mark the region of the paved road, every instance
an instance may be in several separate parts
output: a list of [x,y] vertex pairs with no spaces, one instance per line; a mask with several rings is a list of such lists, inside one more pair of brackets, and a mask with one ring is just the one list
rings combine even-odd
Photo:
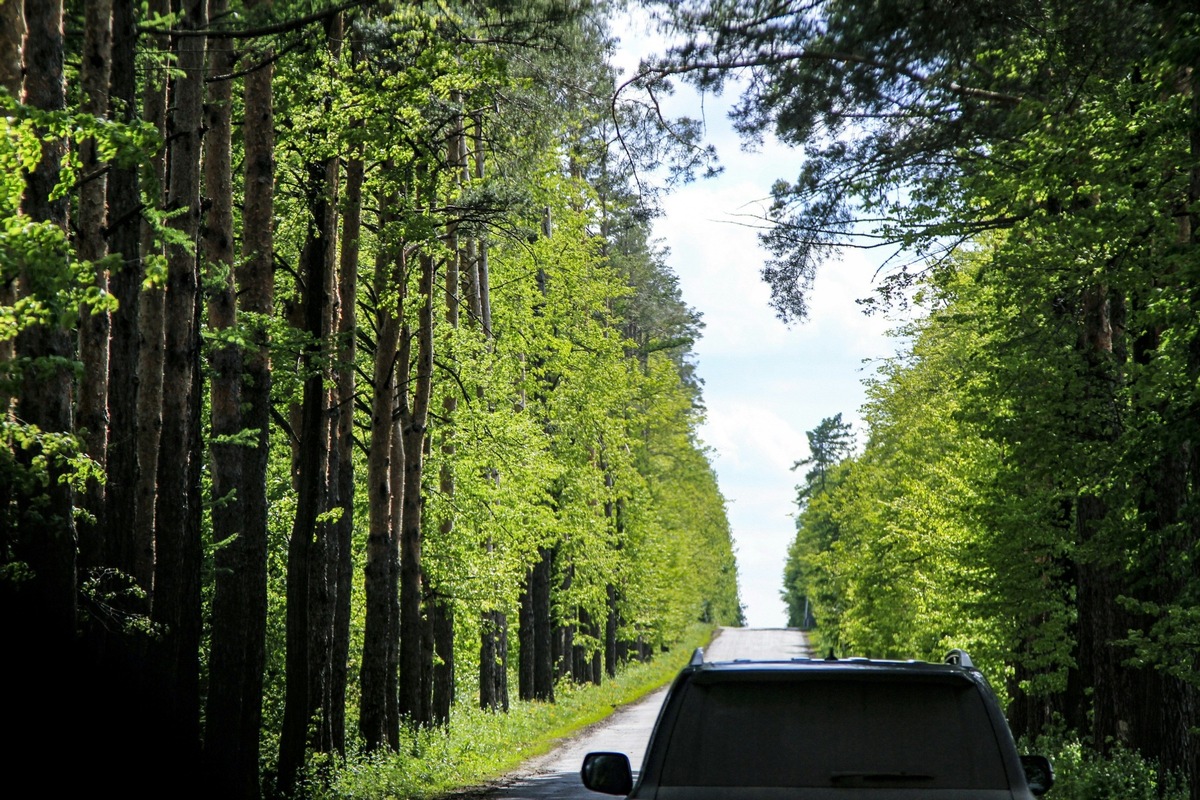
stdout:
[[[526,764],[518,771],[501,780],[498,786],[469,794],[472,800],[597,800],[602,797],[586,790],[580,781],[579,770],[585,755],[593,751],[626,752],[635,771],[639,770],[652,728],[666,692],[664,688],[634,704],[617,709],[609,718],[564,743],[547,755]],[[789,659],[808,656],[811,652],[804,633],[793,629],[722,628],[705,651],[706,661]]]

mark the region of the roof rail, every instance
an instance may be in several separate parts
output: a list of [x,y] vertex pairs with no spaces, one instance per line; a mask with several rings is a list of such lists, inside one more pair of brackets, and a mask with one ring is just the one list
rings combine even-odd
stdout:
[[702,647],[697,647],[694,652],[689,662],[689,666],[699,666],[703,664],[704,660],[704,651]]
[[956,648],[950,651],[945,658],[945,663],[970,668],[975,666],[968,653],[961,649]]

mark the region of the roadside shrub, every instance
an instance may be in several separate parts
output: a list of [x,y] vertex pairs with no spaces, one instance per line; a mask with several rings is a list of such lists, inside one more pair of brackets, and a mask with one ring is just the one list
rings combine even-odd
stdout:
[[1189,794],[1186,782],[1174,774],[1164,773],[1156,762],[1120,745],[1113,746],[1107,755],[1102,755],[1072,735],[1051,734],[1038,737],[1032,744],[1021,742],[1026,751],[1044,754],[1050,758],[1054,766],[1055,784],[1047,796],[1049,800],[1188,800]]

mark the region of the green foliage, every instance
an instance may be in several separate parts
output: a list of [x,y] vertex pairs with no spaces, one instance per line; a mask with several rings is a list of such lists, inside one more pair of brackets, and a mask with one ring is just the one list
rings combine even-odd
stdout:
[[1120,745],[1114,745],[1103,756],[1075,738],[1059,734],[1046,734],[1037,738],[1024,749],[1050,757],[1056,777],[1051,795],[1059,800],[1185,800],[1190,796],[1186,783],[1176,775],[1165,773],[1159,765]]
[[[895,249],[879,290],[883,306],[914,301],[926,315],[908,329],[905,355],[886,364],[869,390],[867,442],[832,492],[808,500],[788,568],[786,594],[816,599],[820,642],[866,654],[937,657],[946,645],[964,646],[1004,688],[1019,727],[1039,731],[1059,708],[1072,728],[1098,741],[1120,740],[1195,778],[1197,643],[1196,512],[1200,314],[1197,199],[1198,127],[1194,65],[1199,19],[1187,3],[1036,0],[1017,4],[956,4],[840,0],[809,6],[700,0],[664,5],[668,25],[688,37],[647,76],[650,84],[677,75],[718,90],[735,72],[748,71],[733,119],[750,138],[768,131],[806,151],[798,177],[776,182],[763,240],[773,257],[764,270],[777,312],[786,320],[803,320],[814,270],[840,244]],[[1146,708],[1146,696],[1161,697],[1162,715]]]
[[[434,361],[422,500],[423,578],[455,611],[458,696],[451,732],[412,731],[406,753],[339,765],[315,756],[309,792],[423,794],[511,766],[517,756],[546,747],[546,734],[575,726],[669,677],[678,665],[635,665],[601,689],[558,688],[559,706],[520,706],[509,718],[473,711],[482,614],[499,610],[515,620],[526,572],[544,548],[555,551],[554,625],[576,625],[575,644],[594,656],[606,643],[585,621],[604,623],[615,601],[619,641],[656,651],[717,624],[742,621],[728,518],[705,448],[697,439],[702,405],[690,347],[703,325],[684,303],[661,250],[648,241],[651,200],[633,181],[631,166],[694,160],[695,127],[677,142],[633,108],[620,111],[642,151],[616,146],[607,98],[613,85],[601,4],[551,1],[535,3],[366,5],[343,9],[344,37],[329,41],[306,4],[238,5],[211,25],[231,32],[274,31],[233,40],[246,55],[233,76],[233,164],[240,173],[252,114],[238,92],[243,75],[269,61],[274,68],[274,312],[236,308],[237,322],[216,332],[199,312],[200,379],[214,376],[214,355],[264,351],[271,364],[272,423],[267,433],[267,612],[261,735],[263,772],[269,774],[279,748],[286,693],[287,605],[290,540],[297,509],[297,412],[308,378],[351,366],[360,377],[351,414],[361,444],[371,403],[376,310],[396,307],[404,328],[397,382],[411,394],[418,377],[416,337],[424,308],[432,308]],[[0,111],[0,285],[20,290],[0,307],[0,345],[39,327],[54,327],[68,343],[80,327],[80,308],[111,316],[113,332],[129,319],[97,281],[121,259],[80,261],[71,228],[33,221],[20,214],[26,176],[40,161],[44,142],[65,145],[55,196],[74,203],[82,182],[80,144],[92,140],[105,167],[138,167],[143,204],[120,221],[140,228],[146,252],[122,256],[142,269],[144,290],[167,284],[166,249],[206,255],[171,223],[188,209],[165,210],[153,163],[163,146],[152,123],[117,124],[70,112],[42,113],[2,97]],[[303,300],[321,293],[302,283],[325,234],[316,235],[326,198],[349,210],[340,185],[352,160],[363,163],[363,228],[358,245],[358,296],[337,299],[360,310],[355,365],[338,363],[346,342],[302,330]],[[50,480],[69,481],[81,496],[104,481],[100,463],[83,455],[83,431],[47,433],[7,415],[0,418],[0,515],[15,526],[37,517]],[[202,554],[179,569],[200,583],[197,616],[210,614],[218,578],[246,567],[235,559],[245,530],[215,543],[213,511],[238,511],[244,486],[210,498],[221,450],[250,456],[260,430],[214,433],[205,425],[181,469],[197,467]],[[87,563],[75,592],[85,621],[147,641],[163,632],[148,622],[154,599],[120,571]],[[355,495],[317,509],[318,526],[353,519],[350,682],[360,666],[365,611],[362,584],[368,497],[362,452],[354,452]],[[466,241],[489,254],[492,331],[466,311],[456,327],[444,317],[444,299],[461,300],[461,286],[445,286],[450,261],[466,251]],[[185,20],[141,10],[136,70],[147,98],[168,77],[182,77],[155,34]],[[83,375],[67,344],[55,358],[7,357],[0,361],[0,401],[20,400],[22,382],[52,372]],[[218,685],[214,637],[205,630],[197,657],[199,691]],[[483,177],[450,162],[447,142],[462,127],[471,159],[482,147]],[[200,264],[206,300],[243,269]],[[31,577],[4,537],[0,577],[15,584]],[[244,177],[233,175],[234,239],[244,236]],[[75,22],[68,26],[68,83],[76,84],[79,43]],[[349,687],[345,728],[354,732],[357,696]],[[98,539],[86,559],[115,558]],[[213,400],[200,390],[200,419],[209,420]],[[433,265],[433,289],[420,283],[424,265]]]

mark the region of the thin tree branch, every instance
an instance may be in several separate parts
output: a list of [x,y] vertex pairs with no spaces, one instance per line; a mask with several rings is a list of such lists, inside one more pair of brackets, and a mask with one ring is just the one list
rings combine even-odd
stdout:
[[376,4],[379,0],[351,0],[349,2],[299,18],[257,28],[238,30],[212,29],[191,30],[183,29],[163,29],[150,26],[138,26],[138,32],[182,38],[199,36],[217,39],[238,39],[255,38],[298,30],[316,22],[320,22],[348,10]]

